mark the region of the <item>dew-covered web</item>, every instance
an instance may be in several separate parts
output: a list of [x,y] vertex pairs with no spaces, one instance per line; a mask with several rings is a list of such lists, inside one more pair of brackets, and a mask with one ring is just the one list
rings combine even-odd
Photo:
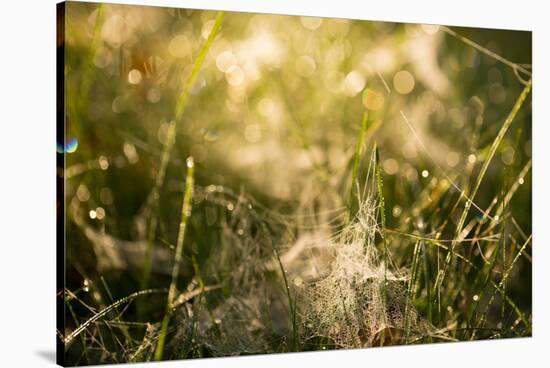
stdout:
[[[224,355],[272,351],[274,346],[289,345],[293,327],[298,330],[302,342],[318,337],[328,338],[337,347],[359,347],[380,344],[382,338],[385,343],[399,343],[406,335],[412,337],[426,333],[431,327],[421,318],[407,298],[407,271],[396,269],[384,261],[376,244],[376,236],[381,232],[378,224],[379,202],[375,189],[367,188],[369,180],[367,176],[364,190],[357,197],[359,209],[352,219],[346,220],[346,207],[323,211],[327,216],[322,221],[309,214],[288,215],[266,208],[244,193],[236,194],[226,187],[213,185],[197,189],[198,201],[217,205],[229,215],[222,229],[226,243],[209,258],[204,274],[209,275],[209,283],[220,283],[229,297],[220,297],[215,306],[202,306],[196,312],[196,326],[194,338],[215,354]],[[292,312],[286,298],[281,276],[283,270],[290,284],[290,290],[299,320],[298,326],[292,326]],[[277,262],[274,251],[280,254],[281,263]]]
[[328,241],[327,246],[334,251],[333,260],[327,268],[328,275],[307,285],[303,291],[304,303],[303,320],[305,337],[319,336],[328,337],[338,346],[347,348],[376,345],[389,342],[398,344],[405,335],[404,330],[410,336],[426,332],[429,326],[420,317],[407,299],[406,283],[408,278],[405,271],[392,268],[392,262],[384,258],[376,246],[376,235],[380,233],[378,221],[379,201],[377,194],[372,188],[368,188],[368,176],[364,192],[357,196],[359,208],[353,219],[345,224],[341,232]]

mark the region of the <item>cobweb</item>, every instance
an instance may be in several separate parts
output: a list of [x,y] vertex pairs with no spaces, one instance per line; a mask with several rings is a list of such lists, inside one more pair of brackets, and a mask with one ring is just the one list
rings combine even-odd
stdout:
[[[204,273],[212,275],[219,273],[221,264],[231,265],[231,272],[224,281],[231,292],[209,311],[203,306],[196,316],[195,340],[216,356],[276,352],[289,343],[292,332],[291,316],[285,292],[280,283],[280,270],[268,243],[274,239],[280,252],[282,265],[289,280],[291,293],[298,307],[300,340],[304,343],[315,337],[329,338],[337,347],[346,348],[402,344],[436,332],[435,328],[422,318],[411,302],[407,287],[409,276],[407,270],[397,269],[377,247],[377,237],[382,233],[378,224],[379,196],[375,189],[366,189],[357,199],[359,207],[354,217],[346,221],[341,229],[328,234],[322,225],[299,229],[290,240],[281,235],[290,224],[260,210],[251,198],[243,194],[228,196],[227,190],[222,197],[220,188],[206,200],[225,206],[231,201],[233,210],[223,233],[227,243],[224,249],[213,255],[209,262],[211,268]],[[281,241],[293,241],[288,247],[281,247]]]
[[335,257],[329,268],[328,275],[318,281],[312,283],[304,290],[305,308],[303,312],[304,331],[311,336],[321,336],[330,338],[337,346],[347,348],[403,343],[403,338],[426,334],[429,325],[419,315],[408,299],[406,284],[408,278],[402,271],[393,269],[376,248],[375,237],[379,230],[377,219],[378,201],[373,193],[369,193],[362,199],[356,216],[343,229],[340,235],[329,246],[334,247]]

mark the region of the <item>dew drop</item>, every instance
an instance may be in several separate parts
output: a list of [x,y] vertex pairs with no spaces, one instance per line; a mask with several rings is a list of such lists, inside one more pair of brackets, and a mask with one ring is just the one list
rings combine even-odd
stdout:
[[105,210],[101,207],[97,207],[95,211],[97,220],[101,220],[104,219],[106,214]]
[[80,184],[76,192],[76,195],[79,201],[81,202],[85,202],[89,200],[90,198],[90,193],[87,187],[83,184]]
[[411,92],[414,88],[415,84],[415,80],[411,73],[405,70],[402,70],[395,74],[393,80],[394,88],[401,94],[405,95]]
[[194,167],[194,163],[193,156],[192,158],[191,156],[187,158],[186,163],[186,164],[188,168],[192,168]]
[[128,82],[131,84],[136,85],[140,83],[142,79],[142,75],[140,71],[136,69],[132,69],[128,74]]
[[401,215],[402,211],[401,207],[397,205],[395,205],[392,210],[392,215],[395,217],[399,217]]
[[107,170],[109,167],[109,163],[108,159],[104,156],[100,156],[98,160],[100,168],[103,170]]
[[123,151],[127,158],[130,163],[130,164],[134,164],[138,162],[139,158],[137,151],[135,147],[132,143],[126,142],[123,145]]
[[88,279],[85,279],[83,283],[83,291],[85,292],[89,292],[90,288],[89,289],[90,283]]

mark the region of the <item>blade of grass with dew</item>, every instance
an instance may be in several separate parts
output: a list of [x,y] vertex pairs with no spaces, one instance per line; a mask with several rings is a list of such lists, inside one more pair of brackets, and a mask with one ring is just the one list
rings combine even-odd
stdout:
[[173,309],[172,304],[176,295],[177,287],[177,278],[178,280],[180,266],[183,254],[183,245],[188,221],[191,215],[194,184],[194,163],[192,157],[187,158],[187,170],[184,195],[181,214],[181,218],[176,245],[175,256],[171,277],[172,277],[167,299],[165,314],[163,319],[160,333],[155,352],[155,360],[159,361],[162,360],[164,347],[168,326]]
[[443,31],[456,38],[468,45],[504,64],[510,67],[515,71],[520,71],[529,76],[533,74],[521,65],[513,62],[480,45],[477,43],[459,34],[450,28],[445,26],[441,27]]
[[170,123],[168,128],[167,139],[164,145],[159,171],[156,178],[153,190],[153,209],[148,228],[147,242],[143,269],[142,288],[145,289],[148,285],[152,264],[152,253],[153,245],[156,233],[158,213],[158,201],[160,194],[160,190],[164,182],[164,178],[166,170],[175,141],[176,124],[180,121],[185,110],[190,92],[194,85],[208,51],[215,39],[222,25],[225,14],[224,12],[218,12],[216,18],[214,25],[206,41],[202,47],[196,60],[192,68],[191,73],[177,102],[174,113],[174,118]]
[[[502,257],[502,270],[506,269],[506,238],[504,235],[504,230],[502,233],[502,249],[501,253]],[[499,285],[501,289],[501,296],[504,300],[505,299],[506,295],[506,283],[504,277],[502,277],[501,282]],[[505,303],[501,303],[501,320],[505,320],[505,315],[504,317],[506,304]],[[505,209],[508,205],[508,204],[503,197],[502,202]],[[504,225],[507,222],[503,222]],[[504,197],[504,192],[502,196]]]
[[[491,281],[491,276],[496,265],[498,261],[498,256],[503,247],[497,246],[494,249],[494,253],[491,258],[490,263],[487,270],[485,274],[485,279],[482,283],[482,286],[478,289],[481,291],[477,294],[477,298],[473,300],[475,301],[472,311],[468,320],[467,327],[472,328],[471,335],[470,339],[473,340],[475,336],[476,332],[476,328],[474,328],[474,322],[475,324],[478,313],[479,308],[487,287]],[[503,224],[501,227],[501,233],[504,233],[505,226]],[[505,241],[501,236],[500,242]],[[482,272],[484,268],[480,268],[480,272]]]
[[[509,296],[510,295],[505,295],[505,300],[507,304],[511,307],[518,317],[530,331],[531,325],[528,320],[525,316],[520,310],[517,305]],[[458,259],[464,262],[477,271],[480,272],[483,270],[483,267],[478,267],[468,259],[461,254],[455,252],[453,255]],[[489,283],[493,288],[495,293],[501,293],[501,289],[499,285],[489,278],[488,277]],[[432,240],[431,244],[436,245],[438,250],[440,248],[444,250],[449,251],[450,247],[446,246],[443,244],[433,241]],[[492,261],[489,261],[488,267],[492,269],[491,267]],[[500,247],[496,247],[497,251]]]
[[[450,251],[450,246],[447,246],[436,239],[432,239],[424,237],[418,237],[412,234],[402,234],[418,240],[426,240],[430,244],[436,247],[438,251],[440,248],[444,251]],[[507,294],[505,300],[508,304],[514,311],[520,320],[529,328],[530,324],[527,319],[519,309],[514,301]],[[467,258],[461,254],[454,251],[453,256],[467,264],[475,270],[481,272],[482,268],[478,267]],[[495,290],[495,292],[500,292],[500,287],[494,281],[490,280],[490,284]],[[438,314],[442,313],[438,309]],[[435,297],[438,300],[437,294]],[[437,304],[440,306],[441,302]],[[433,319],[433,312],[432,317]]]
[[[199,290],[205,290],[206,286],[204,282],[200,268],[196,258],[194,254],[192,254],[191,259],[195,275],[196,278],[199,284]],[[205,303],[208,314],[213,327],[218,336],[221,334],[220,328],[216,321],[211,305],[207,298],[205,298]]]
[[200,287],[191,291],[184,292],[179,295],[173,302],[171,306],[172,310],[176,309],[185,303],[189,301],[197,296],[201,295],[203,293],[214,290],[221,289],[223,285],[217,284],[213,285]]
[[[467,327],[471,328],[475,327],[474,324],[479,325],[477,318],[479,308],[487,287],[492,280],[491,278],[493,271],[496,267],[498,262],[498,257],[501,252],[505,250],[504,244],[506,240],[505,236],[506,226],[506,222],[502,221],[499,225],[500,225],[500,232],[499,241],[497,245],[493,248],[493,254],[491,255],[491,259],[486,272],[485,281],[484,280],[479,288],[480,292],[477,294],[477,298],[473,300],[475,301],[473,309],[468,319],[468,323]],[[475,328],[473,328],[470,339],[473,340],[477,332]],[[499,292],[502,296],[502,292],[500,289]],[[483,271],[483,268],[480,269]],[[483,318],[483,315],[480,317]]]
[[360,161],[363,153],[363,145],[367,128],[367,112],[365,111],[362,118],[361,125],[361,129],[358,141],[355,149],[353,165],[352,172],[352,177],[350,190],[348,200],[348,214],[347,218],[345,222],[347,223],[353,216],[353,199],[355,192],[355,186],[357,179]]
[[141,296],[159,293],[165,293],[168,291],[165,289],[150,289],[148,290],[142,290],[131,294],[119,300],[97,313],[89,319],[82,324],[80,326],[67,336],[65,337],[64,342],[67,346],[78,336],[91,325],[91,324],[105,316],[108,313],[121,305],[129,302],[136,298]]
[[175,142],[175,129],[173,129],[174,124],[170,123],[163,151],[159,170],[155,179],[155,183],[152,194],[152,209],[149,220],[147,236],[147,241],[145,254],[142,280],[141,287],[146,288],[148,284],[152,267],[152,255],[154,239],[155,239],[158,220],[158,214],[160,195],[160,189],[164,182],[164,178],[172,147]]
[[[519,309],[514,301],[507,294],[504,299],[508,304],[514,311],[520,320],[524,323],[526,327],[530,328],[530,324],[527,319]],[[453,255],[458,259],[464,262],[480,273],[483,269],[482,267],[478,267],[467,258],[461,254],[456,252]],[[446,251],[450,251],[450,247],[436,241],[428,242],[438,248],[436,249],[442,249]],[[494,289],[496,294],[501,292],[500,287],[494,281],[489,279],[489,282]],[[490,260],[487,266],[491,267],[491,262]]]
[[[430,266],[428,260],[428,255],[425,242],[423,242],[422,250],[423,258],[423,271],[425,287],[427,300],[428,302],[426,306],[427,308],[427,317],[428,323],[433,324],[432,311],[431,295],[430,274]],[[428,343],[432,343],[432,337],[428,335]]]
[[413,300],[415,292],[415,283],[418,266],[421,244],[421,241],[417,241],[414,248],[413,255],[412,268],[407,290],[407,296],[405,308],[405,333],[406,331],[405,343],[407,344],[409,339],[410,329],[410,321],[409,314]]
[[383,191],[383,186],[382,169],[380,163],[380,156],[377,144],[375,141],[373,150],[375,171],[374,175],[375,183],[378,193],[379,197],[379,201],[378,205],[379,209],[381,225],[380,232],[383,243],[385,263],[385,273],[386,273],[388,265],[392,266],[395,269],[399,269],[398,268],[391,254],[387,245],[387,229],[386,220],[385,203],[385,199]]
[[[77,328],[79,328],[80,324],[72,306],[69,301],[67,293],[65,293],[65,303]],[[88,350],[84,336],[80,336],[81,340],[83,352],[85,358],[89,365],[90,361]],[[62,335],[60,335],[60,338],[64,341],[66,341],[66,338]],[[66,347],[67,349],[67,345],[66,343]]]
[[292,341],[293,351],[298,351],[297,347],[298,345],[297,325],[296,314],[296,304],[293,300],[291,294],[290,288],[287,277],[287,272],[284,267],[280,258],[279,253],[272,241],[271,244],[281,271],[288,300],[289,306],[292,322],[292,329],[293,337]]
[[[293,300],[287,276],[287,272],[281,260],[280,255],[273,241],[270,236],[269,243],[273,251],[282,275],[289,306],[289,310],[291,318],[292,326],[292,345],[293,351],[298,351],[297,348],[299,343],[298,338],[297,322],[296,313],[296,302]],[[268,226],[263,222],[260,223],[261,228],[265,233],[269,233]]]
[[523,104],[532,87],[532,80],[530,80],[521,93],[508,116],[505,120],[491,147],[489,154],[482,167],[470,196],[470,200],[466,201],[465,206],[459,221],[455,235],[455,239],[446,255],[442,271],[436,282],[436,289],[441,287],[452,259],[452,255],[457,244],[459,236],[462,231],[466,218],[472,203],[490,164],[501,142],[518,112]]
[[[379,196],[379,209],[381,220],[381,227],[380,232],[382,240],[384,253],[384,282],[383,287],[384,305],[387,305],[387,281],[388,255],[387,242],[385,230],[386,230],[385,202],[383,192],[383,183],[381,173],[381,168],[379,163],[379,159],[378,150],[376,142],[374,147],[375,157],[375,163],[377,184],[377,188]],[[381,336],[380,341],[380,346],[383,346],[385,339],[385,329],[384,329]]]
[[[127,326],[121,326],[120,328],[123,334],[128,342],[131,348],[135,347],[134,346],[133,340],[130,335]],[[111,304],[115,302],[115,301],[109,288],[103,276],[100,276],[100,279],[109,299]],[[119,315],[120,317],[120,313],[118,309],[115,306],[114,310],[116,318],[113,320],[117,321],[121,321]]]
[[[524,243],[512,261],[510,265],[504,274],[497,288],[495,288],[494,292],[486,307],[482,317],[480,320],[481,322],[480,324],[483,328],[484,321],[486,320],[486,316],[489,312],[491,306],[494,301],[499,288],[502,289],[506,281],[509,277],[515,265],[531,241],[532,236],[531,234]],[[504,297],[506,300],[506,296],[504,293]]]

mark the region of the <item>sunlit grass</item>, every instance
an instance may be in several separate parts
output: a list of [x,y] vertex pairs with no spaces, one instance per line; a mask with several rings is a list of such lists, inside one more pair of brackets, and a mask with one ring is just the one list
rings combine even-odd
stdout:
[[191,157],[187,159],[187,169],[185,187],[185,191],[181,214],[181,218],[176,245],[174,263],[172,273],[172,279],[169,288],[165,314],[162,322],[161,329],[155,352],[155,360],[162,360],[164,345],[167,333],[168,326],[172,312],[177,290],[177,283],[183,252],[183,245],[188,221],[191,215],[194,181],[194,163]]
[[58,295],[66,305],[66,325],[57,334],[65,346],[66,361],[72,365],[131,362],[519,337],[531,336],[531,166],[530,54],[501,49],[517,37],[526,45],[530,37],[521,33],[403,24],[106,5],[70,4],[66,39],[67,135],[71,142],[57,145],[66,157],[67,283]]

